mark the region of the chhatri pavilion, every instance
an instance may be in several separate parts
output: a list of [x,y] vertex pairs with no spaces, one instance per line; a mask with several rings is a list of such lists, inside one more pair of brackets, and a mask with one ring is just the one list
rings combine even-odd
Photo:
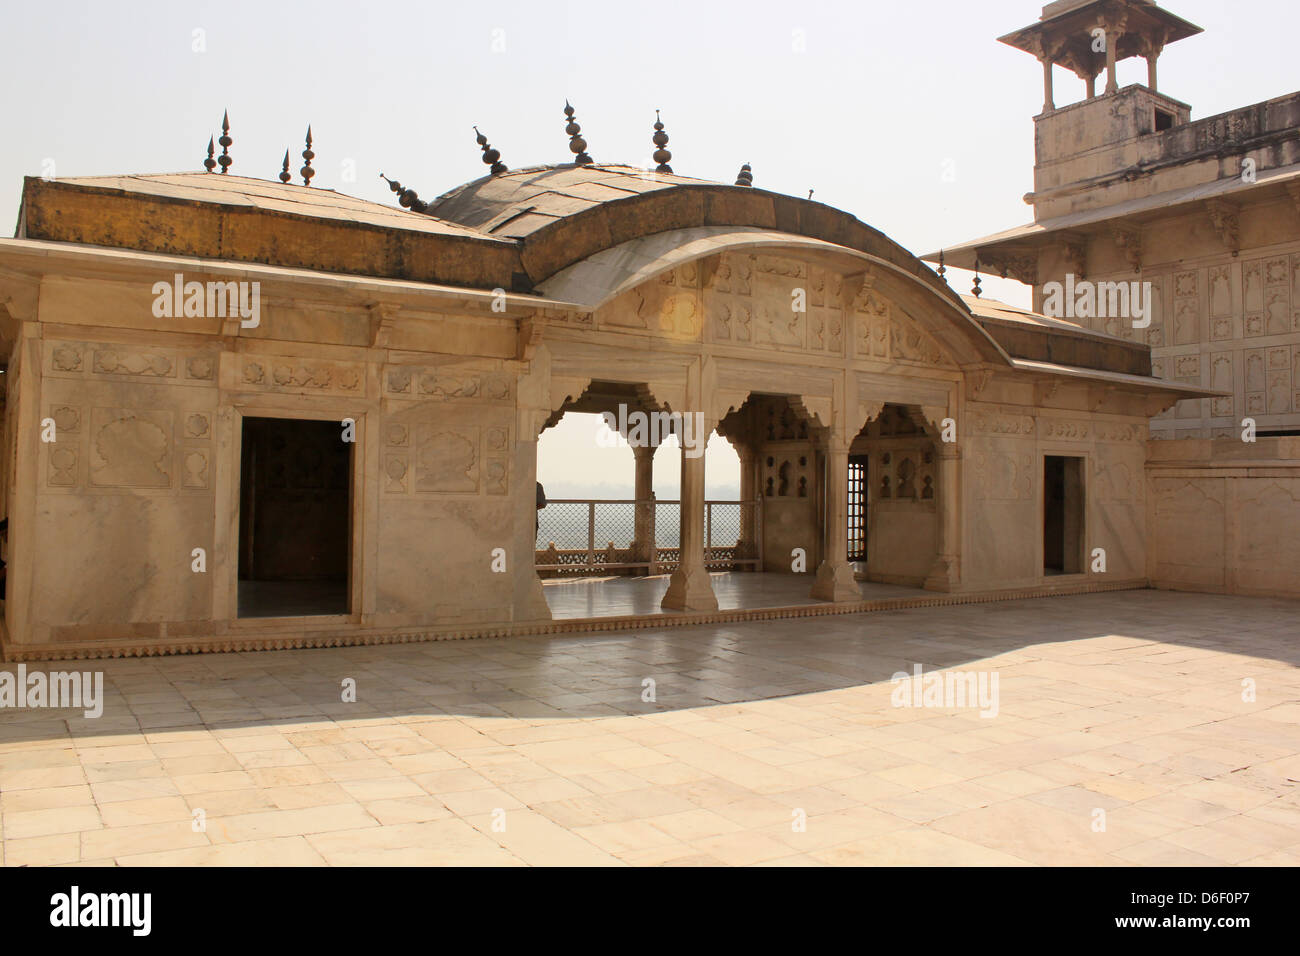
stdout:
[[[847,211],[763,189],[748,164],[732,184],[675,173],[662,122],[653,131],[657,169],[594,162],[570,106],[565,115],[570,162],[511,169],[480,135],[487,175],[428,201],[394,181],[399,206],[382,205],[311,186],[310,142],[300,181],[235,175],[228,129],[206,172],[25,181],[16,238],[0,241],[0,344],[5,358],[2,509],[8,521],[2,651],[8,660],[336,645],[865,611],[873,608],[1149,586],[1190,586],[1168,570],[1202,539],[1156,511],[1155,457],[1162,481],[1193,481],[1178,466],[1238,483],[1222,576],[1190,583],[1237,593],[1300,594],[1295,564],[1279,569],[1274,551],[1231,550],[1240,530],[1299,525],[1294,468],[1232,438],[1180,465],[1150,442],[1152,420],[1184,401],[1216,400],[1222,389],[1153,376],[1151,343],[956,292],[935,269]],[[681,495],[668,548],[657,542],[649,472],[655,446],[634,447],[636,534],[609,555],[629,573],[591,588],[661,585],[651,606],[566,618],[554,616],[537,566],[548,564],[535,501],[538,436],[568,411],[687,415],[734,446],[742,467],[736,540],[715,547],[704,524],[707,454],[681,456]],[[794,552],[807,554],[806,574],[791,572]]]

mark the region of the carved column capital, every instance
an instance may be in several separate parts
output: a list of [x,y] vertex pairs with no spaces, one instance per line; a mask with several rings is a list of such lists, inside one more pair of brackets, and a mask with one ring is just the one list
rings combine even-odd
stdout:
[[1113,230],[1113,237],[1118,247],[1124,255],[1126,260],[1135,273],[1141,271],[1142,253],[1142,239],[1140,231],[1134,228],[1119,227]]
[[371,328],[371,348],[387,348],[392,333],[394,329],[399,308],[391,303],[372,302],[367,305],[367,310],[370,316]]
[[1063,258],[1066,262],[1067,271],[1073,274],[1078,281],[1086,278],[1088,265],[1087,260],[1087,237],[1078,233],[1064,233],[1059,238],[1061,245]]
[[523,361],[531,361],[537,346],[541,343],[546,325],[546,317],[539,312],[533,315],[523,318],[519,321],[517,335],[517,351],[516,358]]
[[1012,278],[1031,286],[1037,284],[1038,274],[1038,253],[1029,251],[1009,251],[1003,252],[982,253],[980,257],[981,263],[1000,274],[1004,278]]

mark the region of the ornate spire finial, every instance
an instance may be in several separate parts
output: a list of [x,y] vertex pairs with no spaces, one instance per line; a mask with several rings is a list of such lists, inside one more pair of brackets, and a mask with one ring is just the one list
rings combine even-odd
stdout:
[[203,162],[206,172],[211,173],[217,164],[214,158],[214,139],[211,135],[207,149],[207,157]]
[[734,185],[741,186],[752,186],[753,182],[752,169],[750,163],[744,163],[741,168]]
[[482,161],[489,166],[492,175],[499,175],[508,171],[508,167],[500,162],[500,152],[490,146],[486,137],[474,126],[476,134],[476,141],[483,152]]
[[288,184],[292,176],[289,169],[289,151],[287,148],[284,155],[282,169],[278,177],[282,183]]
[[228,151],[229,147],[233,144],[233,139],[229,135],[229,131],[228,110],[223,112],[222,131],[222,135],[217,141],[222,147],[222,153],[217,160],[221,167],[221,173],[225,174],[233,163],[233,159],[229,156]]
[[942,249],[939,254],[937,274],[946,282],[946,267],[944,263],[944,252]]
[[575,110],[567,100],[564,112],[568,121],[565,130],[570,137],[569,149],[575,154],[574,163],[578,165],[591,165],[595,161],[585,152],[588,142],[580,135],[581,127],[576,121],[574,117]]
[[972,290],[973,297],[979,298],[981,295],[981,280],[979,274],[979,262],[978,257],[976,257],[975,264],[975,275]]
[[659,173],[673,173],[672,168],[667,164],[672,157],[671,152],[666,148],[669,138],[664,126],[660,119],[660,111],[656,108],[656,121],[654,125],[655,132],[652,137],[652,141],[657,148],[652,156],[657,165],[655,171]]
[[315,175],[315,171],[311,166],[311,161],[316,155],[311,148],[312,144],[312,138],[310,124],[307,129],[306,138],[306,147],[301,154],[305,162],[300,171],[305,186],[310,186],[310,180]]
[[380,176],[388,182],[390,190],[398,195],[399,203],[403,208],[408,208],[415,212],[422,213],[426,212],[428,204],[420,200],[415,190],[405,188],[399,181],[389,179],[381,171]]

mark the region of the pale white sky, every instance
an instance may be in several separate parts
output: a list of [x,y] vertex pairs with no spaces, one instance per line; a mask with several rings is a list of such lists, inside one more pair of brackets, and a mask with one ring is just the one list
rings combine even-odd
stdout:
[[[1032,220],[1022,196],[1032,188],[1033,117],[1042,105],[1041,69],[1031,56],[996,42],[996,37],[1038,19],[1042,3],[1009,0],[783,2],[723,0],[614,5],[583,2],[279,2],[275,0],[151,0],[117,3],[4,2],[0,15],[0,229],[12,234],[24,175],[80,176],[197,170],[226,107],[232,118],[234,173],[275,179],[286,147],[296,172],[306,125],[312,123],[316,155],[313,185],[391,203],[381,170],[430,198],[485,173],[471,127],[477,123],[511,167],[569,161],[562,105],[570,98],[596,161],[647,163],[655,108],[663,110],[675,172],[730,183],[742,162],[752,162],[756,185],[844,208],[918,254]],[[1195,119],[1295,91],[1300,5],[1293,0],[1167,0],[1165,8],[1205,28],[1205,33],[1169,46],[1159,62],[1161,91],[1192,105]],[[1027,306],[1030,290],[1018,283],[990,277],[984,295]],[[1057,105],[1082,98],[1082,81],[1057,68]],[[1120,64],[1121,83],[1145,82],[1145,65],[1137,59]],[[970,274],[951,269],[948,280],[961,292],[969,291]]]
[[[543,483],[548,498],[633,498],[635,476],[634,453],[625,443],[620,447],[603,447],[597,437],[602,433],[612,434],[603,428],[600,416],[595,414],[566,414],[557,425],[543,432],[538,447],[538,480]],[[714,432],[706,448],[706,498],[735,500],[739,495],[739,460],[729,443]],[[670,436],[654,455],[654,492],[660,500],[673,500],[679,497],[681,452],[676,436]]]

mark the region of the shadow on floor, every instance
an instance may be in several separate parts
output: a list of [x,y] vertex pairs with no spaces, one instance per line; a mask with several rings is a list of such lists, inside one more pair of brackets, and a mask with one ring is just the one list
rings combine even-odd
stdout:
[[[1104,667],[1111,684],[1136,700],[1147,693],[1140,678],[1126,676],[1125,662],[1191,667],[1207,650],[1240,656],[1244,676],[1262,660],[1300,664],[1300,601],[1140,590],[810,618],[599,633],[356,647],[35,664],[26,670],[103,672],[104,716],[91,720],[69,710],[0,709],[0,745],[17,741],[195,729],[449,715],[500,717],[529,721],[645,714],[777,698],[882,683],[919,663],[926,669],[975,667],[999,655],[1035,660],[1034,647],[1089,638],[1099,639],[1095,651],[1082,650],[1077,665]],[[356,681],[356,703],[342,703],[340,690],[347,678]],[[645,679],[654,680],[656,702],[642,701]]]

